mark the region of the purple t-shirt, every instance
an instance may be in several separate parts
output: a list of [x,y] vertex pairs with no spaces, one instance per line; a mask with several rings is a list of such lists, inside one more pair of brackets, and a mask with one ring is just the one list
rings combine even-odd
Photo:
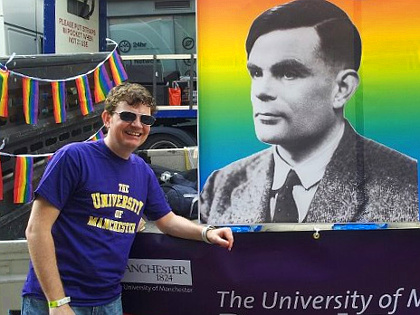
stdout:
[[[48,164],[35,194],[44,197],[61,212],[53,226],[52,231],[56,250],[57,262],[66,295],[71,297],[73,306],[93,306],[105,304],[115,299],[121,292],[120,282],[124,274],[130,248],[134,239],[140,218],[144,213],[149,220],[156,220],[167,214],[170,210],[163,193],[152,170],[142,159],[135,155],[131,155],[128,161],[116,156],[102,141],[79,143],[70,144],[57,151]],[[23,288],[23,295],[30,295],[45,299],[34,272],[31,262],[29,272]]]

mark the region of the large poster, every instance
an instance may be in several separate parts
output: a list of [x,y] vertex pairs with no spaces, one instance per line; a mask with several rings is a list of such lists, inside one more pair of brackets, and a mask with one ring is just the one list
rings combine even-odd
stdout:
[[289,2],[281,0],[245,1],[239,0],[198,1],[197,7],[198,33],[200,189],[200,222],[215,224],[229,224],[267,222],[313,223],[318,222],[418,222],[418,180],[417,161],[420,156],[418,117],[420,113],[420,22],[418,1],[346,0],[298,0]]
[[173,238],[160,234],[138,234],[134,243],[123,281],[123,306],[125,314],[142,315],[182,314],[187,315],[270,315],[274,314],[291,315],[305,314],[340,315],[412,315],[420,313],[420,274],[418,270],[419,253],[418,249],[419,229],[407,230],[353,231],[321,231],[319,239],[314,239],[311,232],[244,233],[235,235],[235,246],[231,252],[204,243]]

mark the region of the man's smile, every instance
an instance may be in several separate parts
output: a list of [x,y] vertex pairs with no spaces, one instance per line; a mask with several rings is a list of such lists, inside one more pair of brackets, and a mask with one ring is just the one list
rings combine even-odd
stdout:
[[125,131],[125,133],[131,136],[140,137],[142,134],[143,133],[132,131]]

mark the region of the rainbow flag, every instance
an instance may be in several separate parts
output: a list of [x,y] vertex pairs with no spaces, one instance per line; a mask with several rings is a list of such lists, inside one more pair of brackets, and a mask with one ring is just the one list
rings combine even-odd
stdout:
[[39,89],[38,81],[25,77],[22,79],[23,93],[23,111],[26,123],[29,124],[37,124],[38,116]]
[[87,115],[94,110],[93,105],[93,104],[89,83],[87,75],[76,78],[76,84],[79,98],[80,108],[81,111],[83,116]]
[[16,156],[16,160],[14,178],[14,203],[26,203],[31,201],[32,193],[33,166],[33,157]]
[[104,134],[103,134],[102,130],[100,130],[93,136],[95,137],[92,137],[91,141],[96,141],[104,138]]
[[115,49],[114,51],[109,59],[109,63],[113,79],[115,84],[118,85],[127,80],[128,78],[120,57]]
[[0,200],[3,200],[3,180],[2,173],[1,160],[0,162]]
[[62,123],[62,122],[66,121],[66,92],[65,81],[57,81],[51,83],[52,89],[53,107],[55,122],[58,123]]
[[112,83],[110,79],[104,64],[103,64],[94,71],[94,87],[95,103],[98,103],[104,100],[112,87]]
[[8,117],[8,83],[9,71],[0,69],[0,117]]

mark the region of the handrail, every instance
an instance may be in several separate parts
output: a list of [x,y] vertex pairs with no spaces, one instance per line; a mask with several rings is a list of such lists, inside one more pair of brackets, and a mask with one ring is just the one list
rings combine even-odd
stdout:
[[120,57],[124,60],[153,60],[154,58],[159,59],[170,60],[174,60],[191,59],[191,55],[195,59],[197,58],[197,54],[157,54],[153,55],[123,55]]

